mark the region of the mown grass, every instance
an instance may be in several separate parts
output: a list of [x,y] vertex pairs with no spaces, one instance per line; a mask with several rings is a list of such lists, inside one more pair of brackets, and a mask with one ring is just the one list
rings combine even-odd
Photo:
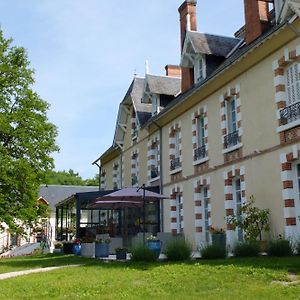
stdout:
[[[28,275],[0,281],[0,299],[7,299],[202,299],[299,299],[300,291],[300,284],[296,284],[284,286],[275,281],[288,281],[288,273],[292,272],[300,275],[300,257],[278,258],[248,258],[207,261],[201,260],[192,262],[172,263],[163,262],[149,263],[123,263],[113,262],[107,263],[94,260],[77,258],[70,256],[63,258],[59,257],[45,256],[45,261],[57,260],[58,264],[85,262],[85,266],[61,269],[45,273]],[[49,266],[47,262],[43,262],[43,256],[24,259],[23,267],[27,262],[31,265]],[[10,260],[6,260],[6,265],[12,268],[16,267],[16,259],[12,259],[10,264]],[[31,258],[35,263],[30,262]]]
[[20,270],[49,267],[65,265],[74,264],[94,264],[96,260],[76,256],[72,255],[59,255],[50,254],[46,255],[41,255],[27,256],[11,258],[4,258],[0,259],[0,274],[8,272],[12,272]]

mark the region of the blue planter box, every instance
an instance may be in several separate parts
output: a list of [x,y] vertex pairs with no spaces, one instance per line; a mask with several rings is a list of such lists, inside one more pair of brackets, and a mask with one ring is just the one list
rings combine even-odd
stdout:
[[95,257],[108,257],[109,255],[109,244],[107,243],[96,243],[95,246]]
[[147,241],[147,248],[154,252],[155,253],[157,258],[158,258],[161,252],[161,250],[162,242],[159,240],[155,240],[157,241]]
[[72,250],[73,254],[78,255],[82,254],[81,253],[81,245],[79,244],[73,244]]

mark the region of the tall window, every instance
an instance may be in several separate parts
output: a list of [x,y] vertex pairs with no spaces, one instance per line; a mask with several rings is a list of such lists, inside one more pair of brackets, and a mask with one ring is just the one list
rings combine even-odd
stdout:
[[183,231],[183,227],[181,215],[182,199],[182,195],[181,194],[177,194],[176,197],[176,208],[177,216],[176,214],[177,224],[177,232],[180,233]]
[[198,119],[197,117],[197,146],[200,147],[204,145],[205,144],[204,139],[204,129],[205,131],[204,123],[204,119],[203,117],[199,117]]
[[155,94],[153,94],[152,97],[152,116],[153,116],[159,113],[160,111],[160,102],[159,95]]
[[159,176],[158,166],[159,156],[159,145],[160,144],[156,143],[153,145],[154,149],[153,147],[154,152],[153,150],[154,160],[154,165],[152,165],[151,172],[151,178],[155,178]]
[[177,130],[175,133],[175,159],[179,158],[180,156],[180,147],[179,143],[180,141],[179,137],[179,133]]
[[[235,205],[235,213],[239,222],[242,218],[241,207],[242,209],[242,203],[241,186],[241,182],[240,178],[233,180],[234,188],[233,186],[234,190],[233,193]],[[239,241],[243,241],[243,232],[241,228],[237,227],[238,242]]]
[[210,241],[209,224],[209,215],[208,204],[209,206],[208,190],[206,186],[204,187],[203,188],[203,193],[204,211],[204,225],[205,239],[208,244]]
[[286,69],[286,73],[287,101],[287,105],[290,105],[296,102],[300,101],[300,83],[299,72],[298,63],[294,63],[287,68]]
[[205,79],[205,61],[204,57],[199,57],[195,59],[194,68],[194,73],[195,83],[197,83]]
[[232,133],[236,131],[237,130],[236,113],[236,101],[235,97],[232,97],[227,103],[227,109],[228,127],[228,133]]

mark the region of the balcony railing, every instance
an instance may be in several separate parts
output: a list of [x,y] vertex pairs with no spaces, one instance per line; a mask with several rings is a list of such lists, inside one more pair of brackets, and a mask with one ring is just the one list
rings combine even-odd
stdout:
[[194,160],[196,161],[202,159],[206,157],[206,148],[205,144],[199,147],[194,150]]
[[233,131],[235,132],[230,133],[224,137],[224,142],[225,148],[229,148],[238,144],[239,142],[239,138],[238,131]]
[[136,185],[138,183],[138,179],[136,175],[132,175],[132,181],[131,179],[132,183],[132,186]]
[[180,163],[180,158],[178,157],[172,160],[171,161],[171,167],[170,165],[171,170],[174,170],[180,167],[181,166]]
[[293,104],[288,106],[280,111],[280,116],[281,124],[284,125],[285,125],[292,122],[297,120],[300,119],[300,102],[297,102]]
[[151,179],[155,178],[159,176],[158,167],[153,167],[151,170]]

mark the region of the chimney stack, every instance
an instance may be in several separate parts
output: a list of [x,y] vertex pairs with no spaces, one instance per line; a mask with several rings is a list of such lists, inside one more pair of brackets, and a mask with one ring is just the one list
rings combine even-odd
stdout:
[[198,30],[197,29],[196,11],[196,7],[197,1],[195,0],[185,0],[178,10],[180,15],[181,43],[181,49],[182,51],[184,41],[185,39],[187,28],[187,24],[189,21],[189,30],[194,31]]
[[166,72],[166,76],[172,77],[176,77],[181,78],[181,67],[176,65],[166,65],[165,68]]
[[[184,42],[186,35],[187,30],[195,31],[197,30],[196,7],[197,1],[195,0],[185,0],[179,8],[178,10],[180,15],[180,19],[181,47],[181,53],[182,53]],[[182,76],[181,85],[181,92],[183,93],[192,87],[194,83],[194,73],[192,68],[186,68],[182,67],[181,78]]]
[[269,9],[267,1],[255,0],[244,0],[245,22],[245,38],[246,44],[249,44],[260,36],[265,30],[269,25]]

